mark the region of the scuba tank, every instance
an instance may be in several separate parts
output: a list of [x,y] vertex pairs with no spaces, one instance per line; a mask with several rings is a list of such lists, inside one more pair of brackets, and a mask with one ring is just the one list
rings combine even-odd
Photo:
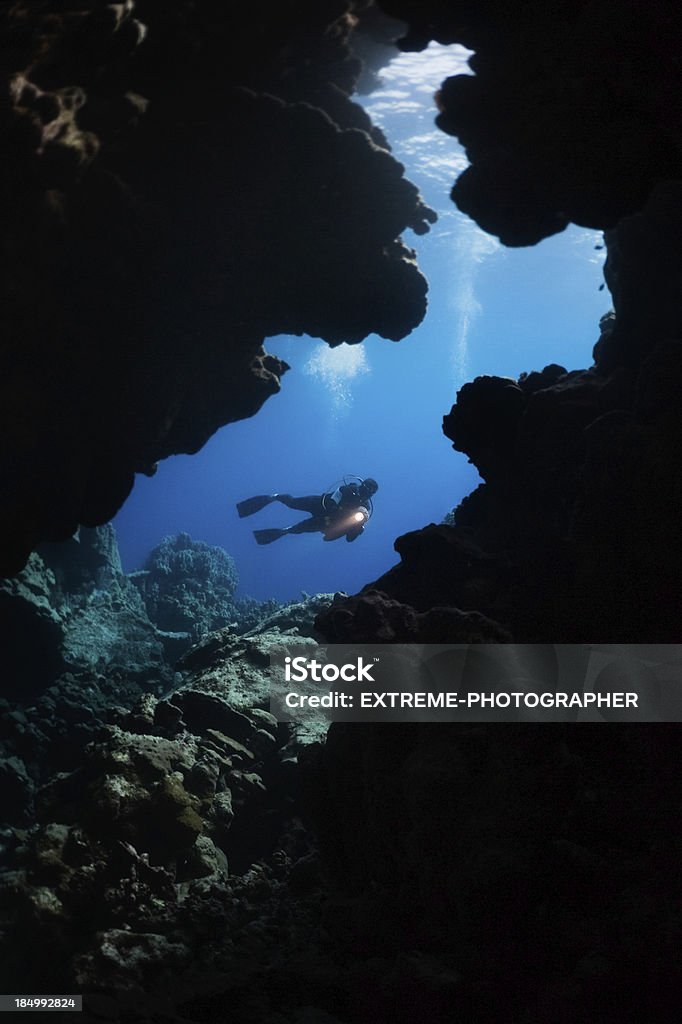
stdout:
[[[329,487],[325,492],[322,499],[322,503],[325,511],[331,513],[335,512],[338,508],[342,498],[341,488],[344,486],[354,485],[358,486],[364,482],[362,478],[356,475],[349,474],[344,476],[341,480],[336,482]],[[363,503],[361,507],[365,509],[367,517],[366,522],[372,517],[373,509],[371,498],[367,497],[362,499]]]

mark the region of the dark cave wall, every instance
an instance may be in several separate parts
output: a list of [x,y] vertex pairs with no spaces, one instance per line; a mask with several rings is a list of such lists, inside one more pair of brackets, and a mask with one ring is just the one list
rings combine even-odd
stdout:
[[[440,642],[481,642],[481,615],[489,642],[495,628],[522,642],[678,642],[682,608],[682,492],[680,488],[682,315],[680,306],[682,189],[680,158],[679,8],[670,4],[605,3],[600,5],[386,2],[381,7],[411,25],[402,46],[419,50],[431,39],[473,47],[476,78],[448,79],[439,94],[439,126],[460,136],[472,163],[452,189],[457,206],[509,245],[528,244],[575,223],[606,229],[608,282],[616,313],[603,317],[592,368],[570,372],[553,365],[512,380],[486,376],[464,386],[444,419],[444,433],[478,468],[484,482],[448,518],[395,540],[400,563],[351,599],[338,598],[316,624],[329,641],[429,642],[428,622],[438,621]],[[446,1021],[455,1013],[490,1024],[503,1012],[517,1021],[666,1021],[675,1017],[677,1002],[660,974],[677,958],[667,939],[666,908],[679,899],[679,874],[669,867],[678,857],[679,725],[534,726],[508,723],[484,725],[333,726],[308,776],[308,799],[320,831],[324,862],[335,893],[326,919],[340,947],[378,957],[385,949],[420,949],[461,972],[457,992],[434,1009],[433,1019]],[[414,1014],[396,998],[395,1019],[410,1021]]]
[[109,520],[130,492],[135,472],[151,473],[160,457],[197,451],[220,425],[252,415],[276,392],[286,365],[262,349],[266,335],[310,333],[334,344],[359,341],[373,330],[396,341],[421,321],[427,286],[400,235],[407,227],[422,233],[434,219],[360,107],[348,99],[362,68],[348,44],[363,3],[282,4],[265,19],[258,8],[234,10],[212,3],[93,3],[1,4],[1,65],[5,101],[0,122],[12,156],[0,169],[3,230],[11,264],[3,281],[5,312],[0,470],[4,500],[0,524],[0,574],[16,573],[39,540],[66,540],[80,523],[90,527]]
[[[472,164],[455,182],[451,196],[460,209],[509,245],[531,244],[573,222],[604,229],[608,255],[605,270],[615,312],[603,318],[591,368],[568,373],[555,365],[524,374],[518,382],[489,376],[463,386],[442,426],[447,437],[477,468],[484,483],[455,510],[451,525],[433,525],[396,540],[400,563],[347,603],[338,602],[321,625],[331,639],[371,638],[370,618],[383,637],[407,635],[414,609],[423,616],[436,606],[481,613],[519,641],[620,642],[634,639],[676,642],[682,608],[682,553],[680,480],[682,316],[679,282],[682,271],[682,131],[677,56],[682,38],[682,16],[676,4],[643,5],[627,0],[602,5],[422,3],[384,1],[381,9],[409,24],[401,48],[422,50],[430,40],[461,43],[476,51],[470,62],[476,75],[447,78],[437,97],[439,127],[459,137]],[[460,624],[449,621],[442,638],[459,640]],[[377,592],[390,601],[382,612]],[[405,606],[400,616],[391,601]]]
[[439,128],[458,137],[472,163],[454,184],[452,197],[459,208],[508,245],[529,245],[574,223],[600,229],[613,228],[621,218],[640,210],[655,183],[682,175],[681,137],[682,103],[679,87],[678,56],[682,39],[682,16],[675,0],[606,0],[597,4],[582,0],[567,5],[561,0],[518,2],[464,0],[452,3],[434,0],[381,0],[381,9],[410,26],[399,45],[408,50],[421,50],[432,40],[445,44],[460,43],[475,51],[470,63],[476,77],[458,75],[445,80],[437,96]]

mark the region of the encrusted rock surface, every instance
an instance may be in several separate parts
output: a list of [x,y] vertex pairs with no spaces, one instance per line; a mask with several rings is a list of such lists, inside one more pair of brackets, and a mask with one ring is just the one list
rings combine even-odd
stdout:
[[[301,935],[287,934],[287,922],[297,914],[304,919],[309,910],[287,905],[285,881],[293,864],[302,856],[311,856],[311,843],[299,824],[293,773],[280,770],[280,744],[262,716],[251,719],[242,713],[241,742],[199,721],[185,696],[191,727],[181,718],[181,708],[148,695],[128,712],[111,709],[95,740],[80,751],[75,767],[57,773],[35,789],[35,824],[15,822],[4,828],[0,882],[0,936],[3,985],[16,976],[42,990],[67,983],[86,994],[86,1010],[96,1014],[98,1007],[136,1005],[141,1019],[182,1002],[242,986],[258,970],[251,960],[255,943],[272,944],[276,927],[289,947],[302,944]],[[213,716],[223,728],[229,727],[227,702],[224,714]],[[2,760],[0,773],[16,766]],[[168,707],[176,707],[178,715],[169,716]]]
[[165,694],[142,693],[122,671],[107,678],[64,676],[33,705],[16,706],[4,700],[0,709],[0,783],[3,793],[0,850],[0,981],[5,988],[17,977],[36,991],[68,987],[86,993],[85,1019],[184,1020],[200,1019],[219,1001],[228,1000],[232,1020],[277,1022],[279,1009],[288,1008],[287,1020],[306,1019],[306,1006],[328,1003],[328,983],[342,990],[343,968],[314,949],[320,938],[321,884],[313,836],[302,826],[298,762],[312,739],[279,724],[266,710],[269,699],[264,673],[273,642],[302,644],[325,598],[319,595],[288,607],[247,638],[224,630],[194,647],[186,659],[191,670],[182,686]]
[[185,632],[197,639],[225,624],[234,613],[234,593],[238,583],[238,576],[234,560],[223,549],[192,540],[186,532],[172,537],[167,537],[148,555],[144,571],[133,574],[132,580],[139,588],[150,619],[161,629],[172,632]]
[[129,694],[152,684],[159,691],[174,684],[176,662],[196,641],[229,624],[231,631],[245,633],[273,615],[289,616],[289,627],[308,629],[324,601],[312,599],[307,605],[284,608],[274,600],[262,602],[233,594],[239,580],[233,559],[221,548],[194,541],[186,533],[167,538],[151,553],[147,571],[123,573],[114,527],[110,524],[92,529],[83,528],[66,543],[44,544],[18,576],[0,580],[0,643],[5,670],[4,695],[27,702],[69,674],[89,678],[96,688],[106,680],[105,690]]
[[[181,702],[190,698],[197,710],[206,707],[202,717],[211,718],[216,713],[210,702],[227,700],[236,711],[257,708],[267,712],[275,679],[270,671],[271,657],[275,654],[287,655],[294,648],[299,655],[307,646],[313,653],[322,639],[314,626],[317,616],[331,605],[333,594],[305,595],[302,601],[289,604],[265,619],[251,631],[238,635],[229,627],[209,635],[184,655],[177,667],[187,674],[176,699]],[[306,743],[323,738],[327,728],[325,717],[314,714],[298,723],[295,730],[297,741]]]
[[137,589],[123,572],[113,526],[92,529],[85,529],[65,544],[44,545],[40,554],[33,553],[27,567],[16,577],[0,581],[0,606],[5,609],[0,625],[0,638],[8,671],[4,695],[26,701],[39,694],[66,672],[119,675],[127,688],[153,680],[160,685],[173,680],[173,671],[164,654],[164,636],[150,620]]

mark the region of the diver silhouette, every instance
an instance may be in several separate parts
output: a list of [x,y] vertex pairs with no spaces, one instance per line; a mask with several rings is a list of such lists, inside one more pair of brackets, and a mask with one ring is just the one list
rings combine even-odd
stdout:
[[280,493],[255,496],[238,503],[236,507],[240,518],[252,515],[274,502],[279,502],[292,509],[308,512],[310,517],[289,527],[269,529],[253,530],[257,544],[263,545],[271,543],[286,535],[315,532],[323,532],[325,541],[332,541],[345,535],[347,542],[352,542],[364,532],[364,527],[373,513],[372,496],[378,491],[378,485],[373,478],[347,478],[332,490],[316,495],[296,497]]

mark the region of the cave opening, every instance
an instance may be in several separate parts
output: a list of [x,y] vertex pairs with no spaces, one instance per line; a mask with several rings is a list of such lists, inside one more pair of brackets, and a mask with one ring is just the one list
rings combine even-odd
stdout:
[[[394,539],[429,522],[440,522],[479,482],[478,473],[441,433],[441,422],[460,387],[480,374],[514,377],[555,363],[573,369],[590,364],[600,318],[610,306],[603,289],[604,240],[600,232],[573,226],[531,247],[508,249],[457,209],[448,195],[454,180],[468,164],[461,144],[436,126],[435,92],[449,75],[471,73],[467,62],[472,53],[462,46],[431,43],[423,52],[394,54],[365,93],[353,96],[387,138],[393,154],[439,219],[426,234],[405,233],[405,242],[416,251],[419,268],[429,282],[428,307],[424,321],[397,344],[371,334],[362,344],[330,346],[309,336],[268,338],[265,347],[291,365],[279,394],[269,399],[255,418],[233,423],[218,431],[196,455],[167,458],[151,481],[138,476],[134,491],[115,521],[125,569],[138,569],[161,537],[186,531],[196,538],[222,547],[236,557],[241,593],[260,599],[290,600],[301,592],[355,592],[395,564]],[[357,546],[321,545],[314,535],[260,549],[254,543],[249,523],[237,521],[233,505],[250,494],[278,492],[307,493],[330,486],[347,472],[375,476],[380,482],[375,519]],[[269,514],[253,526],[285,525],[296,517]]]

